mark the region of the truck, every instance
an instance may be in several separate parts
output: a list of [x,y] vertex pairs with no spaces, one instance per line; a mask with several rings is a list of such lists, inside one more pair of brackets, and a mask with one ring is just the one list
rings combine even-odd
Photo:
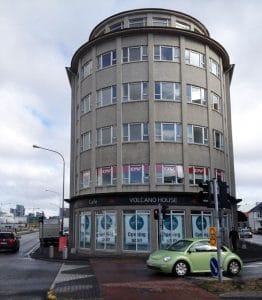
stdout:
[[48,246],[52,245],[54,246],[58,246],[59,242],[60,232],[60,223],[59,219],[44,219],[43,222],[40,222],[39,233],[39,235],[40,245],[44,246]]

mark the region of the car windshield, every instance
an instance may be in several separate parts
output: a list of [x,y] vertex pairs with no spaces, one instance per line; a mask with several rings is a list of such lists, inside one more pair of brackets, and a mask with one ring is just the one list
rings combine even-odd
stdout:
[[3,239],[14,238],[13,234],[9,233],[5,233],[1,232],[3,233],[0,232],[0,238]]
[[176,242],[170,246],[169,246],[167,250],[172,251],[185,251],[188,247],[188,246],[192,244],[192,241],[188,240],[180,240]]

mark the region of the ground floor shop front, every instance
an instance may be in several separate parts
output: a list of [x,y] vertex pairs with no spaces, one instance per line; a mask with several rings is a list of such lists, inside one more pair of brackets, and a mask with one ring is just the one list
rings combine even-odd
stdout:
[[[71,246],[77,253],[96,254],[143,254],[148,253],[158,248],[165,248],[176,241],[186,237],[207,238],[209,233],[209,227],[216,225],[215,213],[214,209],[203,206],[194,195],[181,195],[161,194],[142,194],[102,195],[88,198],[83,197],[70,202],[71,224]],[[223,209],[221,216],[222,239],[225,244],[229,244],[228,237],[229,230],[233,221],[232,209]],[[161,211],[163,206],[167,207],[165,218],[162,218]],[[159,209],[159,220],[156,219],[156,209]]]

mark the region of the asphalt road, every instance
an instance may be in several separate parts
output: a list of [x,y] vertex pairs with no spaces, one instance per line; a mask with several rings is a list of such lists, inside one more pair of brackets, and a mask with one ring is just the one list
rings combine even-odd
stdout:
[[22,235],[20,242],[20,251],[16,253],[0,252],[0,264],[1,268],[0,277],[0,299],[17,300],[35,300],[46,299],[46,294],[58,272],[61,266],[61,263],[36,260],[30,258],[29,254],[33,249],[39,245],[38,238],[38,233],[34,233],[30,234]]

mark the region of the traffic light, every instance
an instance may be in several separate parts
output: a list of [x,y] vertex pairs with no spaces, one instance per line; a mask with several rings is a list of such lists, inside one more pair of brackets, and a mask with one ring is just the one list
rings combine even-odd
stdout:
[[44,219],[44,216],[43,215],[39,217],[39,223],[43,223]]
[[228,199],[228,195],[227,190],[228,186],[227,186],[226,182],[218,181],[219,193],[218,197],[219,203],[219,207],[222,208],[230,208],[230,205]]
[[159,220],[159,209],[154,209],[154,218],[155,220]]
[[199,183],[199,187],[202,188],[202,191],[199,192],[200,197],[203,203],[206,204],[210,203],[212,200],[212,183],[209,181],[205,181],[207,182],[203,182]]
[[161,212],[164,220],[165,219],[167,218],[167,215],[169,211],[168,210],[168,206],[163,204],[162,207]]

